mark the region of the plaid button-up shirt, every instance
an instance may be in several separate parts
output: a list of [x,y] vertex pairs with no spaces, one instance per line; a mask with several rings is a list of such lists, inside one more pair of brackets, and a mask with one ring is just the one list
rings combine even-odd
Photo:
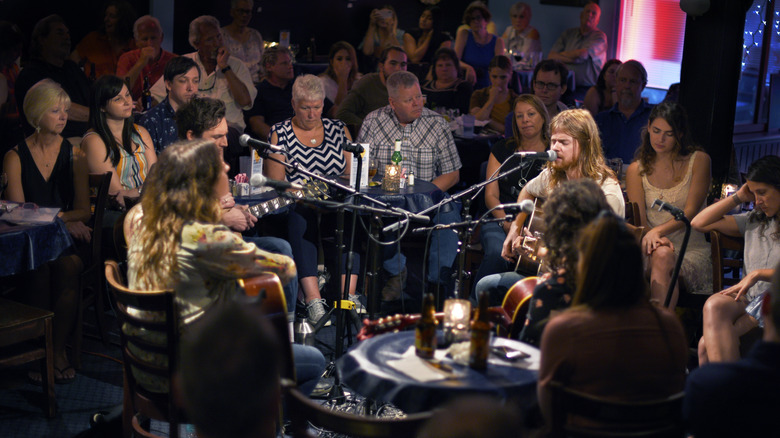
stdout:
[[430,181],[441,175],[453,172],[461,168],[461,162],[449,126],[442,116],[424,107],[420,117],[405,126],[400,124],[392,108],[388,105],[371,112],[364,120],[358,138],[358,143],[369,143],[370,157],[379,159],[378,174],[383,177],[385,165],[392,163],[390,158],[393,152],[395,139],[402,140],[401,152],[403,159],[401,167],[414,172],[415,178]]

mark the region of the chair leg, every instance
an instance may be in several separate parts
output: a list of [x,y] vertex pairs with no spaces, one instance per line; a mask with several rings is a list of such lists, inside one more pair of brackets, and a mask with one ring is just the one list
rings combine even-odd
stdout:
[[79,288],[77,301],[78,307],[76,319],[74,325],[73,332],[71,336],[71,365],[78,371],[81,367],[81,354],[83,342],[83,309],[83,302],[84,280],[82,277],[79,282]]
[[52,325],[52,318],[47,318],[44,323],[45,327],[45,359],[41,361],[41,370],[43,393],[46,400],[46,407],[45,411],[48,418],[53,418],[56,413],[56,400],[54,380],[54,361]]
[[102,273],[98,273],[98,278],[95,285],[95,291],[94,289],[95,297],[94,304],[98,329],[100,333],[101,339],[105,346],[109,345],[108,327],[105,315],[105,279]]

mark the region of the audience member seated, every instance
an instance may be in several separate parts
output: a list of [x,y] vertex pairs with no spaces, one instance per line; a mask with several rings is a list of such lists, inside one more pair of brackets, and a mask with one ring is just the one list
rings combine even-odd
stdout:
[[432,63],[434,53],[440,49],[452,47],[452,39],[449,33],[442,30],[443,26],[442,11],[438,6],[429,6],[421,14],[419,20],[419,27],[408,32],[403,37],[404,47],[409,57],[409,62],[414,63]]
[[617,70],[617,102],[612,108],[600,113],[595,118],[600,130],[605,155],[608,159],[621,158],[625,164],[632,161],[636,150],[641,142],[641,130],[647,126],[649,115],[653,105],[647,104],[641,95],[647,83],[647,72],[641,63],[635,60],[630,60],[621,64]]
[[37,22],[32,32],[30,50],[30,59],[18,76],[15,88],[15,93],[25,135],[32,135],[32,129],[24,117],[22,105],[28,90],[36,83],[45,78],[49,78],[60,84],[71,99],[68,122],[62,133],[62,137],[69,138],[73,142],[78,142],[88,127],[90,92],[90,82],[75,62],[68,59],[70,52],[70,38],[69,31],[62,18],[57,15],[50,15]]
[[598,76],[596,84],[589,88],[585,95],[583,104],[586,109],[589,110],[594,117],[600,112],[610,109],[617,101],[617,82],[616,73],[621,61],[617,59],[610,59],[605,64]]
[[148,130],[133,123],[132,113],[133,109],[133,101],[128,88],[123,80],[113,75],[106,75],[97,80],[93,86],[90,104],[90,128],[84,136],[81,145],[87,159],[89,173],[99,173],[112,172],[112,176],[109,194],[115,196],[118,203],[124,206],[124,196],[138,198],[150,167],[158,160]]
[[[687,218],[693,218],[706,204],[706,199],[711,183],[711,158],[693,143],[684,108],[674,103],[665,103],[652,108],[647,128],[642,130],[642,143],[637,152],[637,160],[630,165],[626,173],[626,189],[629,200],[639,205],[641,223],[646,233],[642,239],[642,252],[647,261],[647,272],[650,279],[650,298],[658,305],[664,305],[675,264],[681,248],[685,230],[684,224],[667,212],[652,208],[655,200],[659,199],[684,211]],[[712,270],[711,249],[703,234],[694,230],[690,236],[681,267],[679,280],[674,289],[669,306],[672,310],[677,304],[680,282],[689,293],[712,293]]]
[[[493,208],[501,204],[514,203],[527,182],[537,176],[546,162],[542,160],[526,159],[513,155],[516,152],[543,152],[549,148],[549,118],[542,102],[538,97],[528,94],[523,94],[514,101],[512,137],[501,140],[493,146],[488,161],[486,175],[488,179],[492,178],[501,173],[520,168],[512,174],[497,181],[493,181],[485,187],[485,203],[488,209]],[[487,275],[495,274],[507,271],[511,268],[508,262],[501,257],[502,246],[511,222],[488,222],[481,225],[479,234],[484,254],[482,261],[475,275],[474,284]],[[502,209],[491,211],[495,219],[507,216]],[[491,301],[500,303],[501,296]]]
[[262,72],[262,67],[261,62],[264,49],[264,42],[261,34],[255,29],[248,27],[253,15],[254,4],[253,0],[231,0],[230,16],[232,17],[232,22],[222,28],[223,41],[232,56],[243,61],[246,65],[249,71],[253,83],[259,83]]
[[548,322],[541,339],[541,358],[538,387],[538,399],[545,418],[549,421],[551,410],[550,382],[556,381],[571,389],[616,401],[639,401],[663,398],[681,391],[684,385],[688,350],[683,328],[674,313],[649,304],[644,276],[641,251],[634,235],[625,225],[623,219],[606,210],[606,214],[600,216],[582,231],[578,240],[579,256],[576,290],[570,308]]
[[258,95],[251,109],[245,113],[249,129],[256,137],[262,140],[268,139],[273,125],[289,118],[294,114],[291,103],[294,74],[291,55],[288,49],[280,46],[274,46],[265,50],[263,57],[263,67],[265,71],[265,77],[257,86]]
[[[72,146],[61,134],[67,122],[70,99],[60,85],[49,79],[43,79],[29,90],[23,103],[24,112],[29,123],[35,128],[35,132],[6,154],[3,164],[3,172],[8,175],[8,184],[4,199],[15,202],[33,202],[42,207],[55,207],[61,209],[59,214],[80,250],[86,250],[91,237],[90,230],[85,224],[91,217],[88,189],[86,163],[79,149]],[[75,327],[79,304],[78,300],[79,274],[84,266],[78,254],[63,255],[33,271],[23,274],[21,282],[24,286],[18,299],[34,306],[50,310],[55,313],[53,328],[54,372],[56,383],[65,383],[73,380],[76,374],[69,361],[65,351],[66,340]],[[30,377],[39,383],[41,379],[40,372],[31,372]]]
[[[685,391],[686,395],[683,408],[689,431],[699,438],[731,436],[763,436],[776,428],[776,415],[780,408],[777,395],[780,390],[780,330],[780,265],[776,265],[771,285],[762,299],[760,314],[764,322],[763,338],[750,352],[747,357],[735,363],[709,364],[693,371],[687,378]],[[729,406],[727,416],[722,410],[723,406]]]
[[[529,24],[532,17],[531,7],[527,3],[521,2],[513,4],[510,8],[509,13],[511,21],[511,25],[507,27],[501,38],[507,51],[513,63],[513,70],[520,70],[530,69],[530,66],[534,65],[529,62],[530,54],[542,51],[539,31]],[[519,61],[514,57],[519,55],[521,56]]]
[[485,4],[479,1],[474,1],[466,9],[463,16],[463,23],[469,26],[469,29],[461,29],[457,31],[454,49],[460,60],[460,67],[466,68],[466,80],[473,84],[475,90],[490,86],[488,70],[491,60],[496,56],[504,54],[504,45],[503,40],[488,32],[487,25],[492,15]]
[[[360,131],[358,143],[369,143],[372,147],[370,151],[371,158],[378,160],[378,177],[383,178],[386,165],[390,164],[395,140],[402,139],[401,155],[406,158],[400,165],[414,174],[416,180],[429,181],[445,193],[459,181],[461,162],[449,126],[443,117],[424,107],[422,95],[417,77],[409,72],[396,72],[386,81],[390,104],[377,110],[368,115]],[[450,271],[457,252],[457,235],[450,230],[432,232],[428,262],[427,279],[430,283],[447,285],[451,280]],[[384,246],[383,266],[389,278],[382,292],[382,299],[387,302],[400,298],[407,272],[405,257],[395,246]],[[451,209],[437,213],[431,221],[435,224],[445,224],[460,221],[460,205],[450,203]]]
[[391,47],[403,47],[405,31],[398,29],[398,22],[397,15],[393,7],[389,5],[385,5],[378,9],[372,10],[369,20],[369,25],[361,42],[357,47],[368,60],[368,65],[373,66],[376,59],[382,55],[384,51]]
[[487,128],[501,134],[504,130],[504,121],[507,116],[512,113],[512,104],[517,97],[516,93],[509,88],[509,82],[512,78],[511,62],[506,56],[500,55],[492,59],[488,67],[490,86],[474,91],[470,100],[470,114],[474,115],[477,120],[488,121]]
[[390,47],[382,52],[380,59],[378,72],[366,74],[355,84],[342,103],[337,113],[337,118],[345,123],[350,129],[353,134],[359,131],[365,117],[373,111],[387,105],[388,99],[386,81],[390,75],[398,71],[407,71],[407,54],[399,47]]
[[[260,250],[223,225],[218,224],[221,216],[220,199],[228,190],[227,167],[222,160],[219,150],[211,140],[195,140],[174,144],[165,150],[150,174],[141,202],[128,213],[125,224],[129,236],[128,259],[128,284],[131,289],[146,290],[173,289],[184,335],[190,326],[208,312],[216,311],[242,292],[236,280],[269,272],[277,274],[284,285],[296,276],[295,265],[290,258]],[[169,392],[169,382],[146,374],[138,370],[132,370],[136,378],[148,391]],[[135,353],[151,363],[162,364],[168,362],[166,357],[131,346]],[[150,339],[164,342],[164,333],[146,332]],[[139,332],[140,328],[128,324],[120,328],[126,332]],[[138,317],[156,317],[140,313]]]
[[[531,82],[534,95],[540,98],[544,104],[551,119],[561,112],[569,108],[560,99],[567,89],[568,70],[564,64],[558,61],[550,60],[543,60],[536,65],[533,73]],[[505,120],[505,136],[512,136],[512,129],[511,114]]]
[[182,339],[181,358],[177,391],[189,422],[195,425],[198,436],[213,438],[275,438],[281,403],[279,382],[281,349],[274,329],[259,312],[234,304],[229,304],[223,308],[210,312],[191,328],[190,332]]
[[486,438],[499,438],[520,437],[524,436],[522,418],[518,407],[501,401],[497,399],[484,396],[471,395],[458,398],[437,409],[431,418],[418,431],[417,438],[471,438],[475,437]]
[[76,46],[74,50],[70,55],[70,59],[83,67],[85,74],[93,80],[104,75],[112,75],[116,73],[118,60],[122,54],[135,48],[133,34],[133,24],[136,20],[137,16],[131,4],[124,0],[109,0],[104,6],[102,19],[99,25],[99,30],[88,33]]
[[[767,289],[776,263],[780,258],[780,222],[778,218],[780,211],[780,156],[770,155],[761,158],[752,163],[746,176],[747,182],[733,195],[707,207],[690,221],[693,228],[701,232],[716,230],[728,236],[742,236],[744,240],[744,276],[739,283],[711,296],[705,304],[703,314],[703,335],[699,343],[699,365],[711,362],[733,362],[739,359],[739,337],[761,324],[760,311],[762,296]],[[730,211],[746,202],[755,204],[755,209],[747,213],[731,215]]]
[[[219,23],[213,16],[204,15],[196,18],[189,25],[189,43],[197,51],[183,55],[194,60],[200,69],[200,81],[197,94],[202,97],[208,97],[221,100],[225,103],[227,111],[226,117],[228,126],[239,133],[244,133],[246,125],[244,120],[243,111],[250,109],[258,92],[253,83],[250,73],[243,61],[230,55],[229,50],[223,46],[222,35]],[[166,85],[162,78],[152,88],[153,97],[159,102],[166,97]]]
[[431,79],[422,85],[422,90],[426,97],[428,107],[435,110],[444,109],[456,109],[462,114],[468,113],[472,90],[471,84],[458,77],[458,70],[459,62],[455,52],[447,47],[437,50],[432,60]]
[[[296,163],[304,169],[325,176],[349,175],[351,167],[352,154],[343,150],[341,145],[352,140],[343,122],[322,117],[325,95],[320,79],[312,75],[304,75],[296,78],[292,91],[293,117],[272,127],[270,142],[282,146],[285,150],[284,154],[271,154],[271,157],[283,162]],[[287,224],[287,239],[292,247],[294,259],[299,269],[299,281],[304,294],[309,322],[315,324],[326,314],[325,301],[319,294],[317,261],[319,229],[316,210],[300,206],[289,212],[285,220]],[[303,184],[307,178],[304,174],[288,169],[281,164],[269,159],[265,161],[264,173],[273,179]],[[355,292],[359,262],[355,267],[350,283],[349,299],[355,303],[359,313],[364,313],[364,308]]]
[[[230,165],[228,158],[228,129],[225,117],[226,111],[224,103],[219,100],[208,98],[195,97],[177,111],[175,118],[180,139],[185,140],[203,139],[213,141],[221,150],[226,163]],[[229,190],[220,197],[220,205],[222,212],[220,222],[235,231],[244,233],[244,239],[261,249],[276,254],[292,257],[292,250],[289,243],[281,239],[273,237],[257,237],[251,234],[258,219],[249,212],[248,206],[236,203]],[[298,293],[298,281],[291,281],[284,286],[284,290],[290,316],[294,311]],[[232,169],[228,169],[229,177]]]
[[161,48],[164,35],[161,24],[158,19],[150,15],[144,15],[135,22],[133,29],[136,49],[128,51],[119,57],[116,69],[116,75],[122,79],[128,82],[134,100],[138,101],[142,95],[144,84],[154,85],[163,75],[165,67],[176,55]]
[[328,58],[329,60],[327,69],[319,76],[323,84],[326,98],[332,106],[327,113],[329,117],[334,118],[338,112],[340,106],[354,85],[361,77],[358,68],[357,56],[354,47],[349,43],[345,41],[338,41],[331,46]]
[[600,19],[601,11],[600,7],[594,2],[589,2],[584,6],[580,16],[580,27],[570,28],[562,33],[553,45],[547,57],[565,63],[567,67],[575,73],[575,82],[578,90],[582,89],[583,94],[591,86],[596,84],[598,76],[606,60],[608,44],[606,34],[597,28]]
[[197,94],[200,78],[200,71],[198,65],[190,58],[182,56],[173,58],[166,64],[163,77],[167,95],[160,103],[139,117],[139,124],[147,129],[157,154],[161,153],[167,146],[175,142],[178,138],[175,116],[176,111],[190,101]]
[[[553,190],[563,181],[587,178],[595,181],[601,188],[612,211],[622,217],[625,211],[625,201],[618,181],[614,173],[605,163],[598,134],[598,130],[589,112],[581,109],[562,111],[552,119],[550,128],[551,136],[551,150],[556,152],[558,159],[547,164],[540,174],[524,185],[517,199],[517,203],[526,199],[533,200],[537,198],[547,199]],[[516,262],[526,231],[522,228],[527,217],[526,213],[520,213],[517,218],[511,225],[504,241],[501,256],[511,263]],[[477,284],[476,293],[486,290],[493,296],[503,296],[510,287],[523,277],[514,271],[485,277]]]
[[15,95],[15,84],[20,72],[19,59],[22,53],[23,34],[17,25],[8,21],[0,20],[0,156],[4,155],[6,151],[23,139],[23,132],[20,121],[18,108]]

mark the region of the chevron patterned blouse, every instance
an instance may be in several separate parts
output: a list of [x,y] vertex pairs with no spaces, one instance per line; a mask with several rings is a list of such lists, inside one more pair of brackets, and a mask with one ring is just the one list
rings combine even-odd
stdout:
[[[324,130],[324,140],[321,144],[314,146],[305,145],[299,141],[293,130],[291,119],[275,124],[271,131],[276,133],[278,138],[278,144],[286,149],[285,156],[288,163],[297,162],[301,167],[324,176],[336,176],[345,172],[346,162],[343,154],[342,145],[346,140],[344,123],[339,120],[333,120],[326,118],[322,118]],[[302,183],[305,176],[287,169],[287,181],[294,183]]]

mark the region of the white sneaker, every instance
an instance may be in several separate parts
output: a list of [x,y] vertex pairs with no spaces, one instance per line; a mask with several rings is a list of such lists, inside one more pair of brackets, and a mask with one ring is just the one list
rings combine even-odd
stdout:
[[355,305],[354,309],[357,314],[364,314],[366,313],[366,309],[365,307],[360,300],[360,299],[359,295],[355,294],[349,294],[348,297],[349,301],[352,301]]
[[[325,308],[326,303],[325,299],[321,298],[310,301],[306,306],[308,323],[309,322],[312,326],[316,325],[319,320],[325,316],[327,312]],[[329,320],[325,322],[324,326],[331,326],[331,321]]]

